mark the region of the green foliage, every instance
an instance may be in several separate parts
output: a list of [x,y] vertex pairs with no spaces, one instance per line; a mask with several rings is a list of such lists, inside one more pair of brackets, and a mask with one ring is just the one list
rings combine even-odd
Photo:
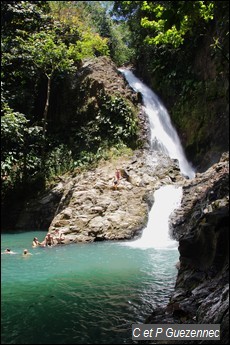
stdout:
[[27,1],[5,1],[1,3],[1,58],[1,72],[2,80],[4,83],[4,90],[6,94],[9,105],[15,110],[23,113],[32,115],[34,111],[34,98],[36,97],[37,87],[39,80],[35,78],[35,72],[34,67],[30,62],[30,57],[25,51],[21,41],[25,36],[42,30],[47,26],[51,19],[47,16],[47,6],[46,2],[42,1],[31,2]]
[[120,15],[125,16],[128,20],[131,28],[134,35],[138,36],[140,33],[145,43],[149,44],[160,45],[169,44],[175,47],[179,47],[184,41],[186,34],[191,32],[195,26],[200,25],[213,19],[214,17],[214,1],[142,1],[116,1],[114,5],[114,10]]
[[42,28],[45,23],[47,23],[48,16],[47,15],[48,10],[48,6],[46,1],[1,1],[1,24],[2,30],[1,34],[3,38],[9,37],[13,38],[18,31],[18,30],[22,30],[28,32],[36,31]]
[[[52,79],[54,75],[60,75],[64,72],[70,71],[73,66],[78,67],[81,59],[89,56],[108,55],[108,51],[107,40],[102,38],[92,30],[90,26],[85,24],[84,18],[80,10],[71,2],[63,2],[57,7],[61,6],[57,14],[55,11],[50,11],[50,6],[55,6],[56,2],[38,2],[13,1],[10,3],[5,1],[2,7],[2,79],[5,84],[4,88],[8,91],[8,100],[11,107],[31,116],[43,117],[43,111],[40,110],[40,116],[34,106],[39,94],[43,81],[42,73]],[[44,99],[43,107],[39,105],[44,111],[45,101]]]
[[137,127],[137,121],[133,113],[131,106],[127,104],[123,99],[117,96],[115,97],[111,97],[107,95],[102,95],[101,99],[102,101],[102,105],[100,109],[96,118],[102,133],[112,134],[114,139],[126,142],[136,133]]
[[192,31],[194,25],[199,24],[203,20],[206,22],[213,19],[214,13],[214,5],[212,1],[197,1],[189,2],[183,1],[172,4],[168,2],[157,4],[153,2],[149,3],[145,1],[142,4],[141,10],[145,13],[145,16],[141,18],[141,26],[146,29],[148,29],[151,33],[146,35],[145,41],[149,44],[171,44],[175,47],[179,47],[184,41],[185,36],[191,29]]
[[108,48],[106,44],[106,40],[101,38],[98,34],[92,35],[88,30],[80,32],[81,27],[79,26],[80,38],[74,43],[65,43],[62,37],[59,36],[54,29],[48,29],[28,35],[25,33],[23,38],[19,37],[18,39],[23,47],[24,51],[28,54],[28,58],[36,67],[39,73],[43,73],[47,78],[47,92],[43,115],[43,134],[46,135],[46,131],[51,89],[51,82],[55,73],[68,72],[72,71],[72,72],[76,71],[77,66],[82,59],[100,54],[104,55],[108,55]]
[[59,144],[59,145],[52,149],[48,154],[46,158],[45,167],[45,172],[47,179],[50,179],[54,177],[65,173],[72,170],[75,166],[75,164],[72,155],[73,157],[72,152],[67,145],[63,144]]
[[95,98],[91,99],[83,106],[79,115],[84,121],[81,125],[80,130],[74,134],[74,144],[79,149],[96,153],[100,146],[106,143],[110,147],[115,144],[119,143],[124,143],[129,146],[136,146],[137,130],[137,120],[135,112],[132,106],[119,96],[112,96],[105,94],[102,90],[97,93],[97,101]]
[[86,33],[82,33],[82,38],[76,44],[76,46],[70,46],[72,47],[72,51],[77,59],[81,60],[88,57],[99,56],[108,56],[109,54],[109,49],[107,45],[107,40],[102,38],[97,34],[92,35],[92,33],[88,32],[84,32]]
[[229,90],[228,82],[229,60],[229,2],[225,1],[116,1],[113,6],[120,19],[128,22],[132,33],[132,46],[135,50],[135,66],[138,73],[160,96],[164,101],[181,136],[186,152],[190,154],[190,159],[197,159],[202,161],[202,153],[209,151],[213,143],[221,143],[222,147],[226,147],[228,140],[228,114],[226,110],[228,106]]
[[51,31],[50,32],[40,31],[42,32],[35,33],[26,38],[22,40],[22,44],[25,50],[29,53],[29,58],[34,65],[44,73],[48,78],[52,77],[55,71],[63,71],[70,69],[74,62],[71,58],[71,54],[63,41],[60,38],[56,37],[55,33]]
[[177,95],[182,95],[189,90],[189,82],[190,86],[199,81],[199,77],[192,67],[193,65],[196,53],[205,40],[211,42],[210,47],[210,54],[217,56],[222,54],[223,58],[228,62],[228,57],[226,41],[228,33],[228,30],[224,41],[211,36],[214,20],[219,17],[217,33],[222,32],[221,36],[228,24],[228,16],[224,12],[228,13],[228,4],[225,2],[221,2],[219,7],[218,3],[213,1],[132,1],[118,1],[114,3],[114,9],[121,17],[121,21],[124,17],[128,22],[132,31],[132,43],[135,50],[136,64],[139,72],[152,87],[157,89],[160,94],[164,92],[164,97],[169,99],[169,103]]
[[74,170],[91,168],[97,164],[100,160],[109,160],[124,155],[131,155],[133,151],[123,143],[119,142],[110,147],[110,143],[106,142],[105,142],[94,152],[85,150],[81,151],[78,157],[74,162]]
[[73,154],[73,151],[69,147],[69,145],[61,144],[52,149],[48,155],[46,161],[46,178],[47,184],[54,180],[58,176],[71,173],[71,174],[75,174],[80,170],[88,169],[96,166],[100,160],[108,160],[113,159],[122,155],[131,155],[133,151],[123,143],[119,142],[114,144],[111,148],[108,142],[103,142],[94,152],[90,150],[82,150],[77,153]]
[[131,34],[126,23],[114,23],[111,27],[111,37],[109,43],[110,45],[111,57],[115,63],[119,66],[121,66],[132,61],[133,61],[134,55],[134,49],[130,47],[131,38]]
[[[56,147],[53,147],[49,134],[49,127],[46,133],[46,117],[49,121],[48,111],[53,88],[67,73],[75,73],[83,58],[104,55],[109,55],[109,47],[115,49],[122,40],[122,29],[117,36],[115,32],[111,35],[112,30],[107,8],[103,8],[100,4],[94,4],[98,9],[100,23],[96,29],[96,18],[93,14],[92,5],[86,2],[29,1],[2,2],[2,71],[4,96],[2,110],[2,179],[4,186],[4,194],[7,193],[7,188],[13,190],[18,186],[28,184],[35,178],[41,174],[46,178],[71,170],[81,162],[88,162],[100,158],[102,147],[101,138],[106,141],[106,136],[103,132],[104,127],[111,129],[105,118],[101,121],[97,135],[90,138],[87,127],[92,129],[90,134],[95,133],[95,125],[91,122],[80,130],[77,143],[72,146],[63,142],[63,138],[58,138]],[[127,139],[127,132],[133,130],[133,122],[128,119],[128,112],[125,119],[119,126],[124,126],[124,134],[121,133],[121,127],[114,125],[114,139],[120,140],[122,136]],[[118,52],[117,59],[121,63],[125,62],[126,57]],[[92,148],[93,154],[88,153],[88,147]],[[43,132],[40,125],[44,119]],[[124,47],[120,46],[120,52],[125,51]],[[105,30],[103,35],[101,35],[103,25]],[[85,144],[82,146],[82,135]],[[72,148],[77,149],[73,154]],[[108,112],[107,108],[102,112]],[[97,147],[93,147],[95,142]]]
[[[136,147],[138,126],[134,109],[118,95],[114,97],[99,93],[94,107],[94,100],[87,96],[87,87],[81,95],[90,101],[82,109],[73,109],[72,100],[76,87],[77,69],[85,57],[106,56],[110,55],[117,65],[133,62],[146,81],[163,95],[169,104],[177,104],[176,123],[189,130],[194,124],[194,132],[198,131],[198,123],[194,123],[195,115],[184,125],[181,113],[190,98],[199,97],[205,92],[203,108],[209,114],[205,102],[216,97],[225,97],[223,87],[216,88],[217,84],[202,80],[202,73],[209,76],[209,71],[204,72],[195,59],[204,42],[208,42],[206,47],[207,59],[212,59],[210,73],[214,73],[220,86],[222,82],[222,76],[227,74],[229,58],[228,49],[229,2],[219,1],[118,1],[113,2],[95,1],[2,1],[1,6],[1,19],[2,57],[1,61],[2,89],[2,170],[3,194],[19,185],[24,186],[40,176],[49,178],[88,164],[92,164],[99,159],[109,157],[109,148],[116,147],[119,154],[122,147]],[[53,144],[50,134],[53,127],[62,125],[60,118],[67,116],[72,119],[68,112],[73,112],[76,116],[72,130],[64,129],[56,136],[56,145]],[[47,118],[50,122],[47,130],[45,142],[40,125],[44,116],[45,101],[49,100],[48,92],[50,90],[51,100]],[[72,103],[63,113],[58,114],[58,106],[62,101]],[[63,89],[70,72],[73,82],[67,88]],[[41,160],[43,150],[45,171],[41,171]],[[200,111],[199,120],[202,125],[203,115]],[[58,103],[56,89],[61,96]],[[114,2],[114,11],[111,12],[111,6]],[[189,104],[186,111],[189,113]],[[202,137],[204,132],[199,132]]]
[[29,125],[29,120],[27,120],[23,114],[13,111],[4,101],[3,108],[3,115],[1,118],[1,144],[2,148],[1,171],[1,179],[3,183],[3,199],[8,190],[16,188],[19,184],[27,182],[37,174],[39,170],[41,162],[39,156],[39,149],[42,140],[41,127]]
[[17,146],[18,144],[21,145],[24,141],[24,129],[26,125],[29,121],[26,119],[24,115],[17,112],[13,112],[7,105],[4,106],[4,113],[6,114],[1,117],[1,134],[2,144],[3,154],[5,153],[4,152],[10,144]]
[[[55,1],[48,1],[53,16],[60,24],[62,31],[59,36],[64,40],[66,39],[70,48],[69,50],[70,54],[74,60],[81,60],[87,57],[100,56],[105,56],[109,55],[109,51],[107,39],[102,37],[95,31],[89,16],[85,2]],[[63,37],[63,28],[66,36]]]
[[119,23],[109,15],[111,6],[113,2],[107,1],[85,1],[79,2],[75,5],[75,13],[77,8],[79,17],[79,9],[81,14],[85,13],[84,14],[84,31],[87,26],[91,27],[91,31],[88,31],[92,38],[93,38],[92,30],[94,35],[98,34],[103,37],[109,49],[104,55],[110,55],[113,61],[119,66],[124,64],[128,62],[132,59],[133,55],[133,50],[130,46],[130,33],[128,25],[124,22],[125,23]]

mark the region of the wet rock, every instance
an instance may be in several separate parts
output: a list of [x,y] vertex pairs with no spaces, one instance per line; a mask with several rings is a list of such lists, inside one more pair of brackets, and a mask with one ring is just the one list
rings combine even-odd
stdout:
[[[154,310],[152,314],[147,318],[146,323],[219,323],[221,326],[221,344],[227,344],[229,340],[229,249],[228,241],[229,239],[229,157],[226,152],[221,158],[220,162],[216,163],[204,173],[197,174],[194,179],[183,182],[183,195],[180,209],[176,210],[171,218],[171,229],[175,237],[179,242],[180,261],[178,267],[178,274],[174,291],[167,306]],[[201,341],[190,341],[187,343],[204,343]]]

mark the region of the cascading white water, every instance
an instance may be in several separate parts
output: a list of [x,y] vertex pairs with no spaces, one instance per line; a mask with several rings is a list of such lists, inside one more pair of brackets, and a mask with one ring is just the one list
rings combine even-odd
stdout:
[[[129,70],[123,69],[118,70],[123,73],[130,86],[137,92],[142,94],[145,111],[149,118],[151,135],[151,148],[164,153],[173,159],[178,159],[180,170],[182,174],[190,178],[195,177],[195,171],[189,163],[186,158],[178,136],[171,122],[168,112],[154,92],[145,85]],[[154,193],[154,204],[149,214],[149,218],[147,226],[143,231],[142,237],[136,241],[124,243],[132,247],[147,248],[177,248],[177,242],[170,239],[169,230],[169,216],[180,204],[182,196],[182,187],[178,188],[172,185],[163,186]]]
[[132,247],[136,247],[144,249],[149,248],[156,248],[161,249],[165,248],[170,249],[177,248],[177,242],[170,238],[168,220],[170,215],[174,210],[180,206],[182,195],[182,187],[177,188],[173,185],[165,185],[155,191],[154,196],[154,203],[151,210],[149,214],[149,218],[147,226],[143,231],[141,238],[135,241],[131,242],[126,242],[126,244]]
[[180,169],[182,174],[192,179],[195,175],[195,171],[189,163],[186,158],[177,133],[172,124],[168,113],[166,109],[156,94],[136,77],[134,75],[130,70],[122,69],[118,70],[123,73],[130,86],[137,92],[139,92],[142,94],[145,111],[149,118],[151,134],[151,144],[152,148],[167,154],[170,158],[178,160]]

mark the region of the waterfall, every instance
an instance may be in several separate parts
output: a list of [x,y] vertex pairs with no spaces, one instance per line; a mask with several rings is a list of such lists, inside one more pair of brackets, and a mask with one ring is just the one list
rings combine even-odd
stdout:
[[147,227],[143,230],[142,237],[136,241],[128,242],[124,244],[132,247],[136,247],[144,249],[148,248],[167,249],[172,249],[177,248],[178,244],[177,241],[171,239],[169,232],[169,228],[168,221],[170,215],[176,208],[180,206],[182,195],[182,187],[176,187],[173,185],[164,185],[154,192],[154,203],[150,212]]
[[162,152],[169,156],[170,158],[178,160],[181,173],[187,177],[192,178],[195,176],[195,172],[193,168],[186,158],[178,136],[176,131],[173,126],[171,122],[170,117],[166,109],[156,94],[136,77],[134,75],[130,70],[122,69],[118,70],[123,73],[130,86],[137,92],[139,92],[142,94],[145,112],[149,118],[150,125],[151,139],[151,148]]
[[[195,177],[195,172],[192,166],[187,160],[180,142],[178,135],[171,122],[170,117],[166,109],[156,94],[136,77],[134,75],[130,70],[120,68],[119,71],[123,73],[130,86],[137,92],[142,94],[145,112],[149,119],[151,138],[151,147],[153,150],[157,150],[169,156],[170,158],[178,160],[181,173],[185,176],[191,178]],[[154,203],[149,215],[147,227],[143,230],[142,237],[136,241],[124,243],[125,245],[142,248],[177,248],[177,242],[172,240],[169,233],[169,216],[180,204],[182,196],[182,187],[177,187],[173,185],[168,185],[160,187],[154,194]]]

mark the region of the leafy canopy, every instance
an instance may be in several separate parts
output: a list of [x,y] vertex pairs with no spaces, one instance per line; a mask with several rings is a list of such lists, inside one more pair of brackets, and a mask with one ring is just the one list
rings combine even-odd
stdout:
[[197,1],[188,1],[190,2],[182,1],[176,2],[170,6],[166,4],[155,4],[152,2],[144,1],[141,8],[146,15],[141,19],[141,26],[151,32],[146,36],[145,41],[149,44],[171,44],[175,47],[179,47],[184,41],[185,36],[193,27],[200,20],[208,21],[213,18],[213,14],[214,6],[213,2]]
[[117,1],[114,5],[114,10],[121,16],[123,16],[128,19],[132,28],[136,29],[136,33],[141,33],[144,37],[144,42],[150,45],[161,45],[170,44],[176,48],[183,44],[186,34],[192,31],[195,25],[212,20],[214,16],[214,1]]
[[71,58],[70,53],[64,42],[60,39],[56,37],[54,32],[50,32],[40,31],[42,32],[35,33],[31,35],[25,40],[22,42],[26,51],[30,54],[30,58],[33,63],[41,70],[45,73],[47,77],[51,77],[55,71],[59,70],[60,71],[68,69],[72,66],[74,62]]

